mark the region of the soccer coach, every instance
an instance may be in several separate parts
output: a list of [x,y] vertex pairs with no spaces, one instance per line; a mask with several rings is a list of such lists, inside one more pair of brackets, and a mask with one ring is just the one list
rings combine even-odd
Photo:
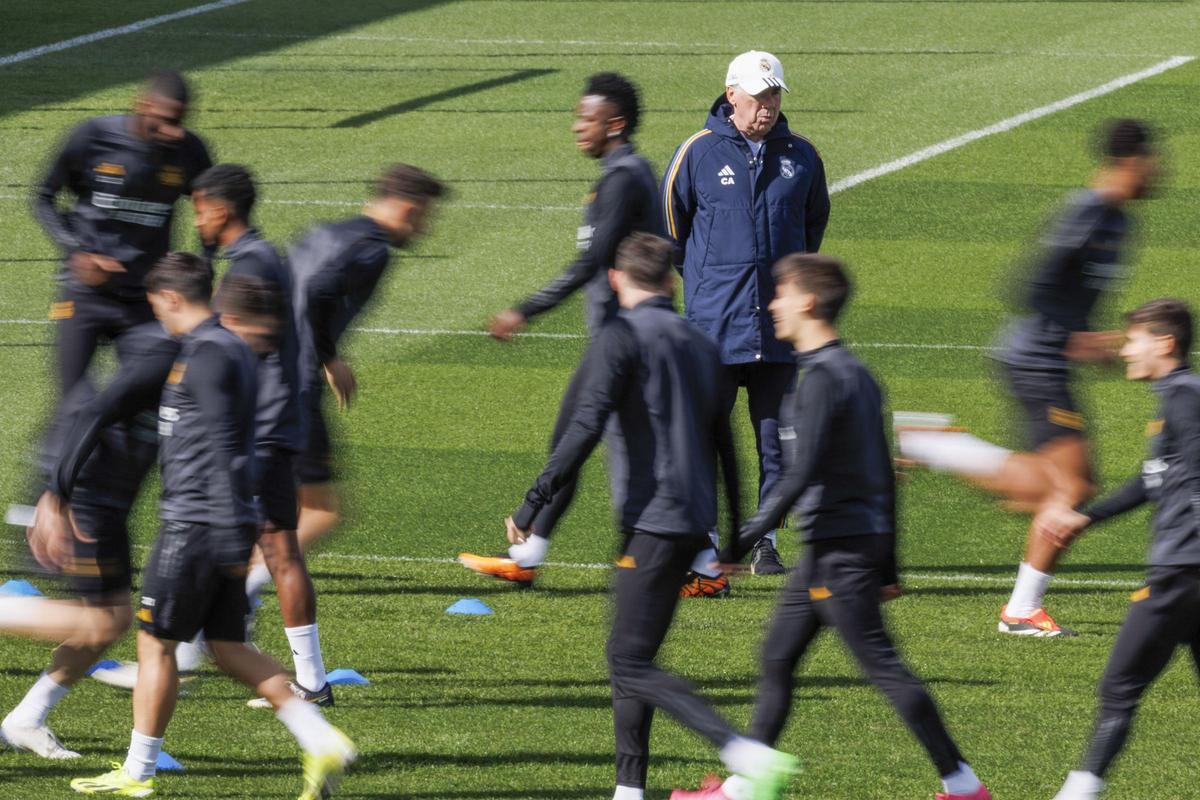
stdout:
[[[723,366],[719,400],[724,414],[731,414],[739,386],[745,386],[759,456],[760,498],[765,498],[783,472],[777,420],[782,398],[794,383],[796,368],[790,345],[778,340],[767,307],[775,292],[772,264],[787,254],[818,251],[829,217],[830,204],[822,159],[810,141],[791,131],[781,111],[782,92],[787,91],[782,64],[770,53],[750,51],[737,56],[728,67],[725,92],[714,103],[704,128],[680,144],[664,176],[663,197],[666,231],[677,244],[684,286],[685,316],[708,333],[718,346]],[[757,545],[750,564],[755,575],[783,572],[772,534]]]

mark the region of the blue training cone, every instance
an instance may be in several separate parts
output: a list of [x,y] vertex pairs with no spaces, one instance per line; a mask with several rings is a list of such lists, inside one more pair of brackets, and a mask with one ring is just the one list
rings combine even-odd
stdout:
[[347,668],[340,668],[330,671],[327,675],[327,680],[329,684],[346,685],[369,685],[370,681],[356,670]]
[[97,662],[87,669],[85,674],[90,676],[97,671],[102,670],[110,670],[118,667],[121,665],[119,661],[113,660],[103,660]]
[[494,613],[492,609],[480,600],[475,598],[465,598],[459,600],[446,609],[446,613],[450,614],[465,615],[490,615]]
[[14,579],[6,582],[0,586],[0,594],[20,596],[42,596],[43,594],[38,588],[26,580],[20,579]]
[[181,763],[165,752],[160,751],[157,759],[156,766],[157,770],[166,771],[184,771],[185,769]]

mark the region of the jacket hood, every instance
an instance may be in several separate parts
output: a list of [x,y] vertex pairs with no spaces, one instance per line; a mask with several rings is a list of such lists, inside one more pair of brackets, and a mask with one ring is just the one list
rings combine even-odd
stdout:
[[[723,93],[716,98],[712,105],[705,126],[708,129],[727,138],[740,139],[741,135],[729,120],[733,110]],[[790,130],[786,116],[781,112],[775,125],[765,138],[767,139],[782,138],[790,135]]]

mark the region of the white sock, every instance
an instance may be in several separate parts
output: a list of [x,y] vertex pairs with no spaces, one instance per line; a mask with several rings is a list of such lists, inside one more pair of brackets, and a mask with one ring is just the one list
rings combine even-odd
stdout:
[[644,800],[644,789],[618,785],[614,791],[613,800]]
[[1095,800],[1106,785],[1104,781],[1093,773],[1082,771],[1071,771],[1068,776],[1066,781],[1054,800]]
[[297,683],[310,691],[318,691],[326,685],[326,672],[319,641],[317,623],[312,624],[284,629],[292,651]]
[[265,564],[260,563],[252,566],[247,574],[246,583],[246,593],[248,598],[252,601],[260,594],[264,586],[271,582],[272,578],[269,570]]
[[713,578],[717,577],[720,573],[717,564],[718,559],[716,551],[712,548],[708,548],[698,554],[695,558],[691,566],[692,571],[706,577]]
[[70,687],[64,686],[53,680],[47,673],[43,672],[16,707],[8,715],[4,721],[11,722],[21,726],[38,727],[44,725],[50,712],[70,691]]
[[1021,562],[1015,584],[1005,612],[1011,617],[1028,617],[1043,606],[1044,594],[1053,575],[1036,570],[1026,562]]
[[125,772],[136,780],[144,781],[154,776],[156,772],[156,764],[163,742],[163,738],[146,736],[133,730],[131,736],[131,741],[124,765]]
[[731,775],[722,783],[722,789],[730,800],[753,800],[753,785],[744,777],[737,775]]
[[722,761],[730,771],[743,776],[754,778],[764,774],[775,760],[776,753],[773,749],[760,742],[743,737],[734,737],[720,750],[719,755]]
[[526,538],[524,543],[510,546],[508,553],[510,558],[514,560],[518,566],[525,568],[538,567],[543,563],[548,552],[550,541],[545,538],[534,534]]
[[942,777],[943,788],[950,795],[970,796],[979,790],[981,783],[969,765],[965,762],[960,761],[958,769],[952,773]]
[[900,431],[898,435],[899,450],[903,457],[917,461],[934,470],[947,471],[982,477],[995,475],[1013,452],[967,433],[943,431]]
[[176,657],[177,667],[180,672],[192,672],[199,668],[205,657],[205,641],[202,631],[190,642],[180,642],[176,649]]
[[324,755],[336,753],[347,755],[347,745],[343,739],[336,734],[336,730],[323,716],[317,706],[297,698],[291,698],[276,711],[276,716],[288,729],[305,752],[315,755]]

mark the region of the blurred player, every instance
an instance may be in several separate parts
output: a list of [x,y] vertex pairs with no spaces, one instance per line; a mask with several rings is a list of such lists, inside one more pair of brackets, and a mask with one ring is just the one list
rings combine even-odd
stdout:
[[[146,288],[156,315],[170,334],[180,338],[180,353],[166,381],[159,407],[160,460],[162,469],[161,530],[148,559],[139,612],[138,673],[134,694],[134,727],[125,764],[102,776],[71,780],[71,787],[81,793],[145,797],[153,794],[156,765],[164,734],[174,710],[177,688],[176,645],[203,630],[218,667],[268,698],[304,750],[304,800],[326,797],[356,753],[349,739],[326,722],[317,707],[293,695],[281,666],[244,642],[248,604],[244,583],[248,559],[258,532],[251,485],[255,459],[256,357],[246,341],[223,327],[209,309],[211,274],[209,265],[196,256],[174,252],[163,258],[146,277]],[[223,286],[219,302],[225,314],[237,318],[251,341],[264,342],[277,335],[283,308],[278,289],[256,279],[238,275]]]
[[[785,472],[722,558],[734,564],[800,503],[806,547],[801,562],[784,589],[771,627],[764,640],[758,696],[748,735],[773,747],[790,713],[796,667],[823,628],[834,627],[870,681],[885,694],[935,764],[946,792],[938,800],[990,800],[990,796],[958,751],[925,687],[903,664],[887,632],[881,613],[881,600],[896,595],[895,531],[895,476],[884,428],[882,391],[868,370],[840,342],[835,323],[852,289],[840,261],[826,256],[798,254],[783,258],[774,266],[775,296],[770,305],[777,335],[794,346],[804,377],[785,401],[780,433],[787,457]],[[722,783],[711,781],[696,792],[676,791],[672,800],[751,800],[756,796],[743,778],[735,775]]]
[[46,443],[43,457],[47,489],[41,499],[28,541],[41,564],[64,571],[80,601],[76,603],[37,598],[0,598],[0,629],[63,643],[52,653],[50,665],[0,725],[0,735],[9,745],[51,759],[77,758],[79,754],[63,747],[46,723],[50,713],[110,645],[122,637],[132,623],[130,543],[127,525],[130,511],[157,453],[156,411],[161,390],[180,347],[156,321],[133,327],[117,341],[118,371],[98,393],[86,379],[79,381],[67,395]]
[[[1093,313],[1103,294],[1117,288],[1125,270],[1122,250],[1129,231],[1128,204],[1151,194],[1160,165],[1150,128],[1143,122],[1126,118],[1109,124],[1104,132],[1103,161],[1088,188],[1071,196],[1044,238],[1036,270],[1025,291],[1028,312],[1009,328],[998,354],[1012,392],[1023,409],[1031,452],[1014,453],[960,432],[928,430],[899,431],[901,455],[935,469],[948,470],[1011,501],[1018,508],[1035,510],[1050,502],[1075,507],[1093,495],[1094,487],[1084,420],[1072,392],[1072,363],[1107,360],[1115,354],[1115,334],[1089,330]],[[1031,528],[1012,595],[1000,614],[1000,632],[1037,637],[1072,636],[1074,632],[1058,625],[1043,607],[1043,597],[1064,549]]]
[[[171,227],[176,200],[191,191],[193,179],[212,164],[203,141],[182,126],[192,97],[187,82],[177,72],[156,72],[145,82],[132,114],[92,118],[74,129],[36,187],[33,207],[36,218],[64,255],[61,297],[51,308],[50,318],[57,321],[58,381],[64,395],[84,374],[101,338],[114,338],[135,325],[154,319],[142,283],[147,272],[170,248]],[[71,211],[61,212],[55,202],[62,192],[75,196]]]
[[1156,504],[1146,586],[1132,595],[1133,604],[1119,633],[1100,685],[1100,709],[1093,736],[1081,769],[1071,773],[1055,800],[1096,800],[1104,786],[1104,776],[1124,746],[1142,695],[1165,669],[1180,646],[1189,647],[1200,669],[1200,378],[1188,365],[1194,322],[1185,302],[1167,299],[1147,303],[1127,315],[1127,339],[1121,351],[1128,379],[1149,382],[1160,399],[1157,419],[1148,424],[1149,452],[1139,474],[1117,491],[1079,513],[1063,503],[1045,509],[1034,522],[1040,533],[1066,548],[1084,529],[1150,502]]
[[[257,466],[255,490],[260,514],[258,545],[266,562],[254,565],[247,578],[247,592],[252,604],[262,587],[274,578],[280,605],[280,610],[295,665],[296,681],[292,686],[298,697],[324,705],[333,705],[332,688],[328,684],[317,631],[315,592],[296,535],[298,507],[294,457],[303,447],[298,371],[298,345],[291,308],[292,272],[273,246],[250,224],[257,193],[251,172],[239,164],[220,164],[203,173],[194,184],[195,225],[205,246],[218,247],[229,264],[225,279],[246,275],[276,286],[285,300],[283,322],[273,341],[260,343],[258,365],[258,392],[255,433]],[[218,308],[224,326],[247,338],[239,320]]]
[[401,248],[423,235],[434,203],[447,192],[437,179],[413,166],[398,163],[386,169],[376,183],[374,195],[359,217],[317,227],[291,250],[289,259],[294,282],[294,309],[299,340],[301,402],[305,404],[306,442],[297,464],[300,508],[297,538],[303,551],[334,528],[340,516],[333,480],[331,444],[322,406],[323,383],[328,382],[341,409],[349,409],[357,389],[356,377],[338,348],[340,339],[371,298],[391,259],[391,248]]
[[619,418],[619,428],[609,429],[608,442],[619,450],[611,465],[614,475],[614,504],[625,539],[614,585],[615,611],[607,648],[616,732],[617,786],[613,800],[642,800],[646,781],[651,723],[655,708],[661,708],[717,746],[726,765],[754,788],[756,800],[777,798],[795,769],[795,759],[739,735],[681,680],[653,663],[669,628],[690,565],[711,543],[707,533],[716,525],[716,435],[720,419],[715,392],[720,364],[716,349],[705,335],[675,314],[671,297],[673,289],[672,246],[669,240],[637,232],[620,244],[610,278],[623,311],[595,334],[576,376],[583,379],[576,407],[546,466],[516,513],[506,520],[510,544],[525,542],[538,514],[576,474],[605,433],[610,416]]

